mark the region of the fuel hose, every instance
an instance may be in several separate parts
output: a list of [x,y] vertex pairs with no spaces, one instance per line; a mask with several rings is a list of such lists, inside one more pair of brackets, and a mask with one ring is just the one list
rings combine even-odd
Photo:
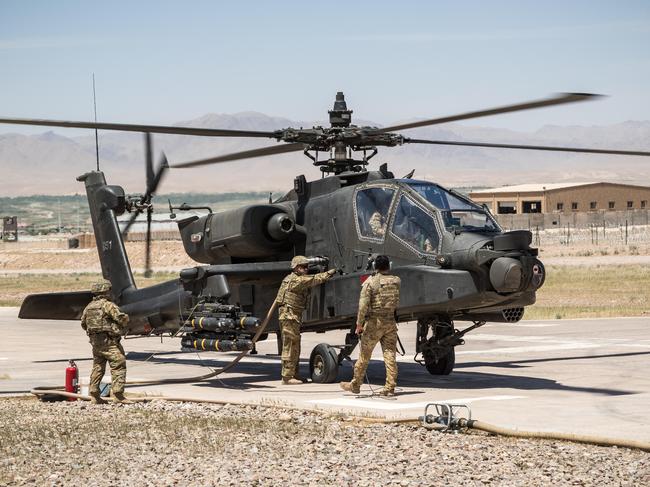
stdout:
[[[614,446],[641,450],[650,452],[650,443],[642,441],[614,439],[593,435],[583,435],[579,434],[520,430],[502,427],[476,420],[460,419],[459,427],[478,430],[498,435],[521,438],[557,440],[604,446]],[[217,376],[233,368],[250,350],[244,350],[227,365],[208,374],[184,378],[174,378],[158,380],[148,380],[127,382],[127,385],[154,385],[197,382],[204,381]],[[155,397],[136,398],[129,397],[129,401],[140,402],[158,400],[177,402],[186,402],[243,405],[260,405],[258,404],[239,401],[157,396]],[[53,395],[90,401],[90,396],[66,392],[63,387],[36,387],[29,392],[39,397]],[[363,423],[399,424],[416,423],[415,419],[393,419],[362,417],[350,417]],[[274,301],[261,325],[251,341],[255,343],[263,333],[277,307],[278,302]],[[266,406],[264,407],[274,407],[290,410],[302,410],[301,408],[276,405]]]
[[[126,381],[125,386],[133,386],[156,385],[173,384],[199,382],[207,380],[217,376],[231,369],[248,354],[251,350],[242,350],[230,363],[219,369],[203,375],[183,378],[173,378],[154,380]],[[90,400],[89,396],[65,392],[64,387],[36,387],[29,392],[38,396],[60,396],[85,400]],[[274,301],[267,313],[262,323],[255,334],[252,339],[252,343],[255,344],[266,328],[273,314],[277,308],[277,301]]]
[[567,441],[588,444],[603,446],[615,446],[641,450],[650,452],[650,443],[642,441],[613,439],[595,435],[585,435],[569,433],[548,432],[536,431],[525,431],[498,426],[476,420],[459,419],[459,426],[504,436],[523,438],[529,438]]

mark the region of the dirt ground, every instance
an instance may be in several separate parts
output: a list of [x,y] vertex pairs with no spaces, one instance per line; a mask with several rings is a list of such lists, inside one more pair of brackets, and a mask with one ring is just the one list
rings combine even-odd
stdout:
[[[20,242],[0,242],[0,271],[27,271],[40,270],[72,272],[100,272],[100,265],[96,248],[76,249],[66,249],[67,238],[61,239],[43,239]],[[152,267],[157,270],[176,270],[197,265],[185,252],[181,241],[152,241]],[[143,242],[127,242],[126,247],[128,258],[133,268],[137,270],[144,268],[145,246]]]

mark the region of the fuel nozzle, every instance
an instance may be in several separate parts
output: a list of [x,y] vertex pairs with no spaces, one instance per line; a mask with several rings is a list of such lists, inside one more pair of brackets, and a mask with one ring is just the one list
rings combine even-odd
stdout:
[[327,267],[329,263],[329,259],[327,257],[321,256],[312,256],[314,257],[309,257],[307,258],[309,267],[321,267],[325,268]]

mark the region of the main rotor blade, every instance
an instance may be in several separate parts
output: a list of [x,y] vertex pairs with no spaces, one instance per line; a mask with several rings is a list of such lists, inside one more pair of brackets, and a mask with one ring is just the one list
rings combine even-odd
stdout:
[[378,129],[378,132],[390,132],[444,123],[481,117],[498,114],[525,110],[563,104],[584,101],[598,98],[603,95],[584,93],[562,93],[552,97],[540,100],[477,111],[451,116],[402,124]]
[[108,130],[134,132],[144,132],[170,134],[215,137],[257,137],[276,138],[276,134],[272,132],[220,129],[166,126],[111,123],[97,123],[77,121],[49,120],[45,119],[1,118],[0,123],[19,125],[26,125],[49,126],[71,128],[82,128]]
[[171,168],[187,168],[237,160],[291,152],[300,151],[304,150],[304,144],[300,143],[290,143],[288,144],[284,144],[234,153],[221,156],[172,165]]
[[467,142],[436,140],[410,139],[404,139],[404,143],[462,146],[495,148],[518,149],[548,151],[569,152],[582,153],[605,154],[643,156],[650,156],[650,152],[644,151],[633,151],[602,149],[580,148],[547,146],[525,145],[487,143]]

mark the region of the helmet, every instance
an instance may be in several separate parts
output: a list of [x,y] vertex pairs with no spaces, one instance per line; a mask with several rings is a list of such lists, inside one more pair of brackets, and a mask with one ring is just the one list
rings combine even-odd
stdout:
[[304,256],[298,255],[300,256],[295,256],[291,261],[291,268],[293,269],[298,266],[304,265],[308,265],[309,264],[309,260]]
[[91,288],[91,292],[94,294],[100,294],[105,293],[111,291],[112,286],[110,282],[108,280],[105,280],[94,283]]

